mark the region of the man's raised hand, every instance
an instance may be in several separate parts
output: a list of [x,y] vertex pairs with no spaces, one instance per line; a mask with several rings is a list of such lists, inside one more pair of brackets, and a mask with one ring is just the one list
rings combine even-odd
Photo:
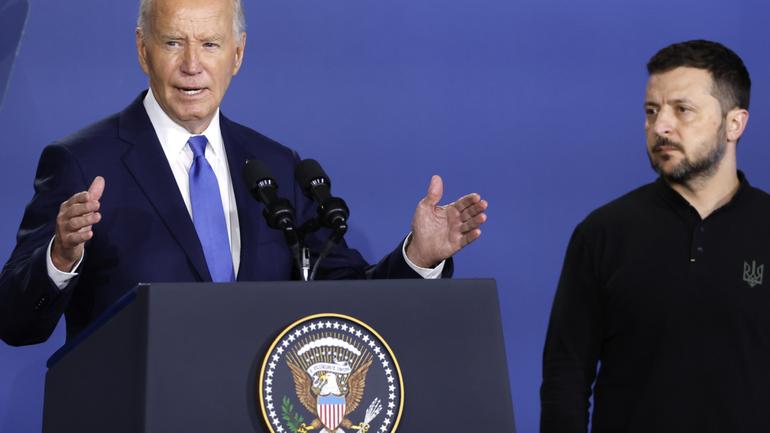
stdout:
[[445,260],[476,239],[481,235],[480,227],[487,219],[485,212],[488,206],[487,201],[482,199],[479,194],[474,193],[466,195],[454,202],[443,206],[438,204],[443,194],[443,182],[440,176],[434,175],[431,180],[426,196],[419,202],[412,221],[412,238],[406,250],[407,255],[412,262],[418,266],[425,268],[430,268]]
[[98,211],[100,207],[100,199],[105,187],[105,181],[103,177],[97,176],[87,190],[75,194],[61,204],[56,221],[56,230],[51,253],[52,262],[57,269],[66,272],[70,272],[83,255],[84,249],[84,243],[93,237],[93,225],[101,221],[101,215]]

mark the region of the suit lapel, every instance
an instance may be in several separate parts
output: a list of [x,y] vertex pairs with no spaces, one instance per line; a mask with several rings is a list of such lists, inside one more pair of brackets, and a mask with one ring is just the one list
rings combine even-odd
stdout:
[[246,161],[255,158],[253,154],[247,151],[241,144],[230,121],[225,116],[220,116],[220,126],[228,161],[238,214],[241,242],[240,266],[237,277],[237,281],[252,281],[256,279],[250,264],[255,262],[254,249],[260,236],[260,231],[267,228],[262,222],[263,218],[259,210],[261,207],[250,194],[242,179],[242,172]]
[[200,280],[211,281],[203,252],[194,226],[182,198],[170,167],[142,103],[145,91],[120,115],[119,137],[132,145],[123,156],[124,163],[190,261]]

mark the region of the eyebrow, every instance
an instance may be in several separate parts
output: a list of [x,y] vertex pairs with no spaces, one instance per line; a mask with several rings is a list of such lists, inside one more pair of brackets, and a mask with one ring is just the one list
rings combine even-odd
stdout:
[[224,36],[221,34],[216,33],[218,34],[207,35],[197,38],[198,40],[206,42],[220,42],[224,40]]
[[[220,41],[224,39],[223,35],[218,33],[214,33],[216,34],[206,35],[196,39],[204,41]],[[163,40],[186,40],[187,38],[180,34],[169,33],[167,34],[161,34],[160,37]]]
[[159,38],[163,40],[181,40],[185,39],[184,37],[178,34],[174,34],[168,33],[170,34],[161,34],[160,33]]
[[[695,104],[693,103],[695,102],[690,99],[686,98],[679,98],[677,99],[670,100],[669,99],[668,104]],[[645,101],[644,106],[659,106],[660,104],[655,102],[647,101]]]

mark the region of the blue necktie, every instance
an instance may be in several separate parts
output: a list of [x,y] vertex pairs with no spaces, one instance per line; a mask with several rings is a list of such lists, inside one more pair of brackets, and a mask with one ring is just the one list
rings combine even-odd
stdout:
[[227,282],[235,280],[227,227],[217,180],[214,172],[205,157],[205,151],[208,140],[204,135],[190,137],[188,143],[194,155],[193,162],[189,172],[190,194],[191,206],[194,225],[201,243],[209,271],[214,282]]

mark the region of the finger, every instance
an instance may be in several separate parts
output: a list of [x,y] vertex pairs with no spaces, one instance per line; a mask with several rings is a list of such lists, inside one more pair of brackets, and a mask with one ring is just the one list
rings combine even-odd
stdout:
[[461,226],[461,233],[465,234],[477,228],[487,221],[487,215],[482,213],[473,217],[473,218],[465,222]]
[[100,202],[91,200],[83,203],[75,203],[68,206],[61,210],[61,214],[63,217],[68,219],[70,218],[82,216],[97,211],[100,207]]
[[96,176],[89,187],[88,192],[88,199],[98,201],[101,197],[103,193],[105,186],[105,179],[101,176]]
[[78,232],[85,227],[92,225],[100,221],[101,217],[101,214],[97,212],[86,215],[72,218],[65,221],[63,225],[65,232]]
[[436,175],[433,175],[430,182],[426,196],[423,200],[428,204],[432,206],[436,206],[440,201],[443,195],[443,182],[440,176]]
[[466,221],[486,211],[488,207],[488,203],[486,200],[482,200],[470,206],[469,206],[462,210],[461,215],[461,220]]
[[84,203],[88,201],[88,191],[82,191],[75,194],[61,204],[60,209],[64,209],[75,204],[80,203]]
[[479,194],[475,193],[465,195],[453,203],[456,208],[461,211],[480,202],[481,198]]
[[89,229],[89,231],[69,233],[61,236],[62,246],[66,248],[73,248],[79,245],[84,243],[89,240],[93,237],[93,231]]
[[471,243],[477,239],[481,236],[481,230],[479,229],[474,229],[474,230],[464,235],[461,242],[462,247],[464,247]]

